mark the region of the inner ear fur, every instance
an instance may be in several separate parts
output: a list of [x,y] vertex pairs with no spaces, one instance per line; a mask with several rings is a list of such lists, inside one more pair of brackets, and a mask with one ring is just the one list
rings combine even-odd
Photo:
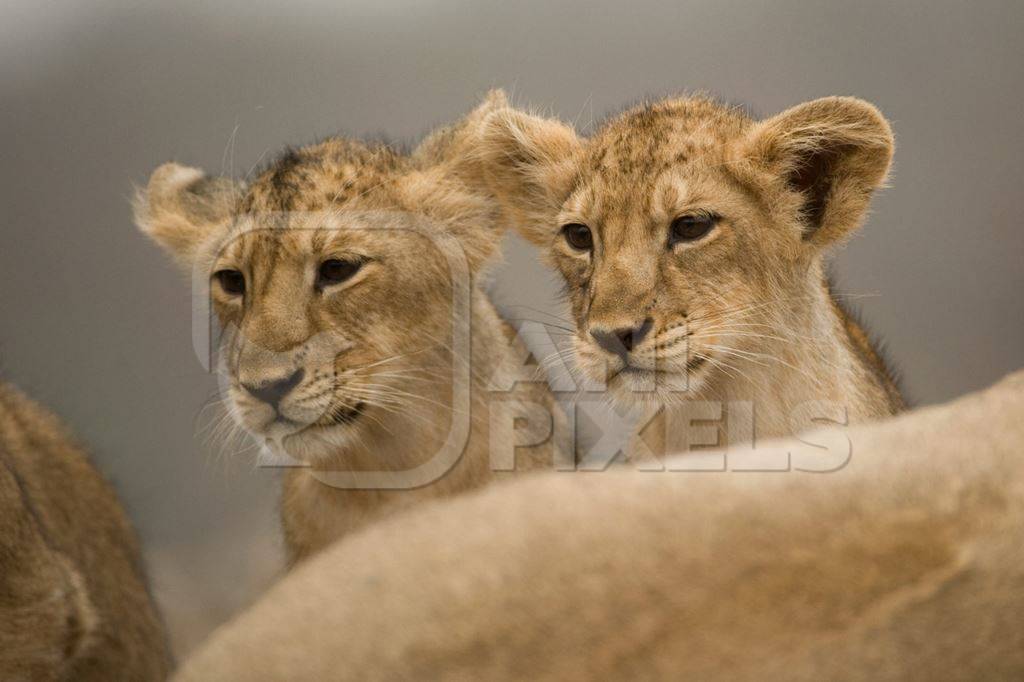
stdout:
[[152,173],[146,189],[137,191],[133,206],[136,225],[182,264],[188,266],[194,262],[203,244],[229,225],[243,186],[228,178],[207,176],[202,170],[167,162]]
[[799,105],[755,125],[748,138],[744,155],[773,179],[781,179],[787,189],[797,193],[804,240],[820,246],[840,241],[859,227],[875,189],[883,185],[890,167],[894,148],[893,134],[887,121],[873,105],[862,100],[848,97],[828,97]]
[[557,227],[552,220],[571,189],[578,155],[583,145],[574,130],[558,120],[542,118],[511,108],[505,108],[488,114],[481,127],[477,153],[480,163],[480,170],[489,189],[496,197],[517,231],[530,241],[541,246],[549,246]]

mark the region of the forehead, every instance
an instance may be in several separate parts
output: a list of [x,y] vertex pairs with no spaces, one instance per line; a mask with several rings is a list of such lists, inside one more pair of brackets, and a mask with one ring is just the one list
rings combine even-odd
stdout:
[[605,124],[591,139],[588,145],[587,164],[591,171],[597,173],[633,173],[656,172],[659,166],[683,163],[725,146],[744,132],[752,121],[738,109],[701,98],[685,98],[639,106],[622,114]]
[[319,211],[343,207],[358,208],[382,208],[396,203],[396,198],[391,190],[391,182],[407,169],[408,160],[387,146],[369,147],[358,142],[339,138],[330,138],[319,143],[298,149],[287,150],[250,184],[239,208],[241,214],[279,213],[297,211]]
[[725,160],[728,147],[751,125],[751,119],[741,111],[704,98],[683,98],[636,107],[609,121],[589,140],[582,160],[576,198],[585,202],[587,196],[614,204],[614,198],[618,195],[631,198],[630,204],[657,187],[666,174],[683,175],[719,166]]
[[371,246],[401,239],[401,226],[409,220],[397,189],[397,180],[407,168],[407,159],[385,146],[370,147],[344,138],[330,138],[314,145],[287,151],[271,164],[247,187],[236,214],[234,229],[219,254],[237,261],[249,262],[286,257],[307,258],[310,254],[364,252]]

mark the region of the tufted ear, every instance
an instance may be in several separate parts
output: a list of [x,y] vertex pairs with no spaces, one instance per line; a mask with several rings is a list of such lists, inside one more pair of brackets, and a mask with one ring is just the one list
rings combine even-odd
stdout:
[[496,257],[506,227],[499,214],[496,204],[487,187],[479,164],[478,147],[482,126],[489,116],[510,106],[503,90],[497,89],[489,92],[479,105],[456,123],[440,128],[428,135],[412,154],[415,171],[404,176],[401,187],[410,210],[421,213],[443,225],[446,232],[458,240],[472,270],[476,273]]
[[510,108],[505,108],[489,114],[481,126],[476,154],[480,164],[480,170],[490,190],[498,199],[503,209],[513,221],[516,229],[527,239],[541,246],[549,246],[558,229],[554,218],[571,189],[578,155],[582,148],[582,143],[572,128],[556,120],[538,117]]
[[744,146],[743,155],[761,171],[760,176],[776,189],[780,177],[785,187],[795,193],[795,208],[799,214],[805,241],[819,247],[840,241],[859,227],[873,192],[884,183],[893,156],[894,142],[891,127],[874,106],[862,100],[848,97],[828,97],[801,104],[753,126]]
[[147,234],[183,265],[191,266],[198,255],[202,244],[220,233],[229,226],[242,186],[229,178],[211,178],[198,169],[167,162],[152,173],[146,189],[138,191],[133,204],[135,221],[140,230]]
[[421,169],[444,164],[466,181],[475,184],[481,182],[476,164],[476,147],[482,123],[493,112],[506,109],[510,106],[506,95],[502,89],[490,90],[479,105],[456,123],[441,127],[432,132],[417,146],[412,155],[413,160]]

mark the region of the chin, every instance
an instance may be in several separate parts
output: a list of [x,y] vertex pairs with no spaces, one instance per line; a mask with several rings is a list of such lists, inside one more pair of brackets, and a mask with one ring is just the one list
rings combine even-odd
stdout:
[[353,425],[335,425],[323,427],[314,425],[284,438],[281,442],[283,449],[288,455],[305,463],[314,464],[327,461],[336,456],[340,452],[350,448],[358,442],[358,428]]

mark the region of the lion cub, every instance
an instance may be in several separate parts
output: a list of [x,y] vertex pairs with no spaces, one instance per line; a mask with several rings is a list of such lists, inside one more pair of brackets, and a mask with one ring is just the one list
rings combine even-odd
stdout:
[[156,169],[136,208],[139,227],[210,284],[210,296],[223,330],[220,356],[234,418],[273,453],[294,463],[285,476],[282,509],[286,546],[292,562],[307,556],[354,529],[417,502],[479,487],[503,471],[553,464],[559,450],[551,434],[565,434],[562,418],[543,380],[509,386],[499,379],[525,355],[521,344],[478,285],[481,273],[496,253],[502,235],[493,202],[468,187],[460,151],[486,113],[506,105],[496,94],[459,124],[430,136],[413,155],[405,156],[387,147],[334,138],[284,154],[248,186],[171,163]]
[[482,164],[482,175],[522,234],[540,247],[565,278],[576,329],[574,346],[582,372],[624,403],[652,405],[653,417],[634,444],[634,454],[683,450],[695,443],[692,420],[723,420],[725,441],[788,435],[818,418],[855,422],[893,414],[904,407],[894,380],[863,331],[831,293],[825,270],[825,254],[859,228],[872,194],[885,180],[894,150],[890,127],[874,106],[855,98],[831,97],[802,104],[766,120],[756,122],[737,109],[700,97],[667,100],[634,108],[609,121],[588,139],[563,124],[508,108],[492,112],[484,122],[473,158]]
[[170,655],[162,623],[149,593],[135,534],[113,491],[56,419],[13,388],[0,383],[0,680],[163,680],[170,670]]

